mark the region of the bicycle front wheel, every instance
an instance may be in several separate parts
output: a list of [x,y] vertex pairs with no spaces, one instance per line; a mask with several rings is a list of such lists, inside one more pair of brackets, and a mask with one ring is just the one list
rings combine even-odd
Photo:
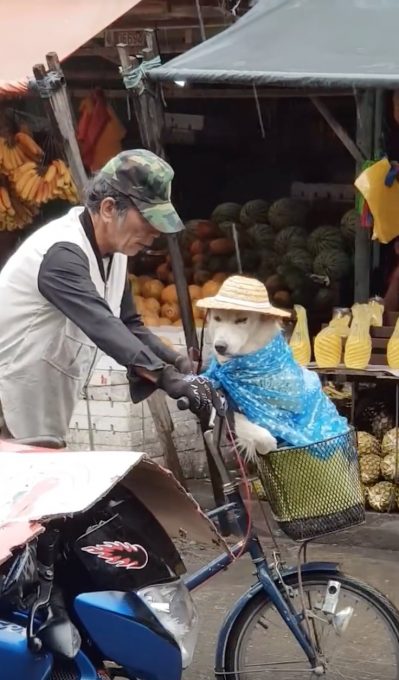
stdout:
[[[329,680],[399,680],[399,612],[382,594],[367,585],[340,574],[303,574],[303,587],[305,606],[310,615],[312,635],[316,643],[324,671],[323,676]],[[312,669],[306,656],[271,602],[260,592],[248,604],[231,632],[226,649],[225,664],[225,680],[272,680],[314,680],[318,674]],[[330,580],[339,581],[340,587],[335,619],[322,613]],[[292,588],[290,601],[299,614],[303,609],[297,576],[285,582]]]

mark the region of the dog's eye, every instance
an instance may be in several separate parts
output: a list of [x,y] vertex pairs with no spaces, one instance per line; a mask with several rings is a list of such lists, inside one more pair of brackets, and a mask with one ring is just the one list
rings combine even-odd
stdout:
[[242,318],[240,318],[235,321],[236,324],[242,324],[247,322],[248,318],[246,317]]
[[219,322],[221,322],[221,317],[219,316],[214,316],[213,319],[214,317],[214,321]]

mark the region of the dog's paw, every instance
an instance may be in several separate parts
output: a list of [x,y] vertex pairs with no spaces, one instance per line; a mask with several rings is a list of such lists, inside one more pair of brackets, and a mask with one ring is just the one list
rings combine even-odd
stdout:
[[235,430],[238,447],[240,451],[244,454],[247,461],[256,462],[256,454],[264,455],[277,448],[277,442],[273,436],[264,428],[250,422],[246,417],[241,414],[234,414]]

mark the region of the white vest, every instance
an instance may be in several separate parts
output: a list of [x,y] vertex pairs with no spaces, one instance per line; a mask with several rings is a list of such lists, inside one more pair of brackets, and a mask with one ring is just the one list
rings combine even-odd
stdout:
[[26,240],[6,264],[0,274],[0,402],[7,427],[15,438],[21,438],[51,435],[62,437],[66,436],[74,408],[95,364],[96,348],[92,341],[74,324],[41,295],[38,288],[38,274],[44,255],[57,242],[68,242],[78,245],[88,257],[91,278],[98,292],[108,303],[114,315],[119,317],[122,298],[126,281],[127,257],[121,254],[114,255],[106,287],[102,279],[96,257],[79,218],[83,209],[79,207],[70,210],[67,215],[42,227]]

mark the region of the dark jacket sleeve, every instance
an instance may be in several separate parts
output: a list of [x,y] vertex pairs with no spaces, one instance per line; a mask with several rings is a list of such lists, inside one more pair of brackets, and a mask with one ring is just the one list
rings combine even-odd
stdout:
[[127,282],[121,304],[121,319],[125,325],[145,346],[150,348],[157,356],[167,363],[174,364],[179,355],[172,349],[163,343],[159,338],[143,325],[140,315],[135,311],[130,288],[128,281]]
[[44,256],[38,275],[38,286],[41,294],[84,332],[96,345],[99,349],[125,367],[131,366],[142,367],[151,372],[161,370],[165,364],[152,350],[143,343],[138,335],[133,335],[120,318],[115,316],[106,302],[99,294],[90,276],[90,268],[88,258],[79,246],[67,242],[54,244]]

